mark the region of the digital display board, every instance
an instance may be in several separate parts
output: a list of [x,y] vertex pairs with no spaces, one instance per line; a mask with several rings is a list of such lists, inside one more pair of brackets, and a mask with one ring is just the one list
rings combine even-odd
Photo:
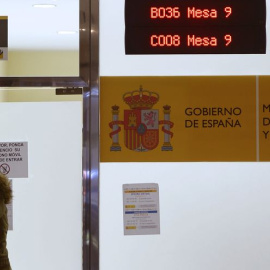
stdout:
[[245,1],[235,0],[222,0],[218,2],[211,0],[196,0],[186,1],[168,0],[164,1],[158,0],[125,0],[125,50],[126,54],[266,54],[266,5],[265,0],[249,0]]

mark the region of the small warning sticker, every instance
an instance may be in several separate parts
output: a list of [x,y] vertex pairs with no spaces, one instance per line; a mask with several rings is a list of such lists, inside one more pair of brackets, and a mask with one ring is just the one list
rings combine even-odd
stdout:
[[15,178],[27,178],[28,176],[28,142],[0,142],[0,172],[8,177]]

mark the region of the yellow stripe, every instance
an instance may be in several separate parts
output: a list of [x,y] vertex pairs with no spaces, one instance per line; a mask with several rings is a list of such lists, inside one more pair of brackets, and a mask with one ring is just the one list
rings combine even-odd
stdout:
[[8,18],[8,16],[0,16],[0,20],[7,20]]
[[135,205],[125,205],[125,208],[135,208]]
[[128,134],[127,141],[128,149],[132,148],[131,147],[130,142],[130,135],[131,137],[130,132],[132,131],[128,130]]
[[157,192],[157,190],[134,190],[132,191],[128,190],[123,192],[128,193],[138,193],[153,192]]
[[132,229],[136,229],[136,226],[126,226],[126,228],[127,230]]

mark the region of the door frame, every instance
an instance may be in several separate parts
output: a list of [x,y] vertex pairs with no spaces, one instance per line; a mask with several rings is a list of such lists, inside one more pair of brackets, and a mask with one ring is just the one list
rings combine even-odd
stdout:
[[83,128],[82,162],[83,208],[83,230],[82,234],[83,240],[83,270],[99,270],[99,4],[98,0],[79,0],[80,23],[79,40],[79,77],[0,77],[0,87],[17,87],[33,87],[83,87]]

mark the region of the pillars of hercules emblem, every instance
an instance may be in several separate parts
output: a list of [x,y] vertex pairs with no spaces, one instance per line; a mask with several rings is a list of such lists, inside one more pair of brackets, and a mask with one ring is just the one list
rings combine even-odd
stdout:
[[169,131],[172,126],[173,125],[171,121],[170,123],[170,116],[171,108],[169,105],[165,105],[164,107],[163,105],[164,118],[164,122],[163,120],[164,125],[162,129],[164,132],[164,141],[163,145],[161,149],[163,151],[172,151],[173,149],[172,145],[171,147],[170,138],[172,137],[173,133]]
[[112,106],[112,122],[110,124],[113,130],[110,135],[112,139],[112,144],[110,148],[111,151],[121,151],[121,146],[119,144],[119,138],[118,133],[120,130],[118,118],[119,114],[119,107],[115,105],[116,106]]

